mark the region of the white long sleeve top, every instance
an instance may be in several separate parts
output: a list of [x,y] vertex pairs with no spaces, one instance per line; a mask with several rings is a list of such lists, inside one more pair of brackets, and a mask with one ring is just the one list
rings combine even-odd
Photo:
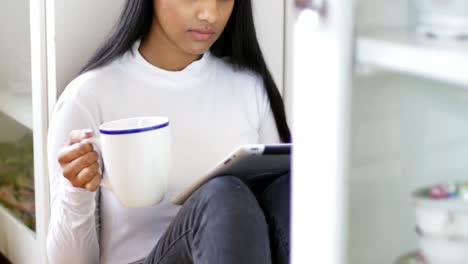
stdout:
[[[155,67],[145,60],[138,51],[139,41],[130,50],[106,66],[82,74],[69,84],[57,102],[51,120],[48,137],[48,162],[50,174],[51,216],[47,241],[47,252],[51,264],[133,263],[143,259],[155,245],[177,212],[179,208],[169,202],[173,194],[194,181],[240,144],[255,143],[276,143],[280,141],[261,77],[247,70],[235,70],[231,65],[207,52],[201,58],[180,71],[172,72]],[[98,125],[108,121],[124,118],[157,115],[169,117],[172,133],[172,172],[168,184],[168,192],[164,201],[152,207],[133,209],[123,207],[112,192],[101,188],[100,207],[100,243],[98,237],[95,218],[96,193],[73,187],[63,175],[57,159],[58,152],[66,143],[71,130],[92,128],[99,135]]]

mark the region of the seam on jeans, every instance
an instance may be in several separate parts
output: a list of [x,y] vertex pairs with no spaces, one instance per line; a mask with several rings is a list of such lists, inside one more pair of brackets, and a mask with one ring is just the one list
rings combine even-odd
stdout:
[[192,229],[190,228],[177,237],[168,247],[158,259],[155,263],[160,263],[165,256],[173,247],[180,239],[186,235],[187,235],[187,233],[191,232]]
[[267,224],[269,227],[270,237],[274,240],[271,242],[276,241],[279,247],[279,249],[283,250],[284,254],[288,256],[289,258],[289,243],[284,242],[286,241],[285,237],[289,237],[289,234],[282,229],[274,217],[270,214],[265,214],[265,218],[267,219]]
[[276,228],[277,235],[278,239],[278,241],[281,247],[287,256],[289,256],[289,252],[288,247],[284,241],[284,235],[282,231],[278,228]]

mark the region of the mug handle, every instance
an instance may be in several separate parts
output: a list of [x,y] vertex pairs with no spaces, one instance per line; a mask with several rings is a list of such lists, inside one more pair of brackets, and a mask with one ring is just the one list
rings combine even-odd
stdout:
[[99,172],[101,175],[102,179],[100,185],[102,187],[107,189],[111,191],[113,191],[112,187],[107,177],[104,177],[103,173],[104,169],[103,171],[101,144],[98,138],[94,137],[84,139],[81,143],[82,144],[88,144],[88,143],[92,144],[94,150],[98,153],[100,158],[98,159],[99,167]]

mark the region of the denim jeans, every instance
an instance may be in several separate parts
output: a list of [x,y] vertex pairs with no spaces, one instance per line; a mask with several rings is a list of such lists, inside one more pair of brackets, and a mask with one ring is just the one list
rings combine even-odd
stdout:
[[206,264],[267,264],[271,263],[280,264],[289,263],[289,221],[290,179],[289,174],[285,174],[268,183],[261,186],[257,184],[254,188],[250,188],[243,182],[237,178],[230,176],[217,177],[208,182],[187,200],[165,233],[145,260],[144,264],[183,264],[187,263]]

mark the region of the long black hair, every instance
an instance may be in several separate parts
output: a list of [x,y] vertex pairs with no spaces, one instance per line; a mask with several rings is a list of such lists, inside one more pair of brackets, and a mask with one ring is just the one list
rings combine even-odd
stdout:
[[[210,50],[213,55],[220,58],[227,58],[230,63],[236,68],[248,69],[259,74],[262,77],[266,91],[275,120],[278,131],[282,142],[291,142],[291,137],[289,128],[286,119],[284,105],[280,94],[265,61],[257,39],[253,16],[251,0],[235,0],[234,7],[230,18],[224,31],[218,39],[212,46]],[[107,64],[127,51],[131,48],[135,41],[144,37],[149,33],[152,23],[154,15],[153,0],[127,0],[125,6],[115,27],[113,32],[107,40],[97,51],[87,64],[82,68],[81,73],[100,67]]]

